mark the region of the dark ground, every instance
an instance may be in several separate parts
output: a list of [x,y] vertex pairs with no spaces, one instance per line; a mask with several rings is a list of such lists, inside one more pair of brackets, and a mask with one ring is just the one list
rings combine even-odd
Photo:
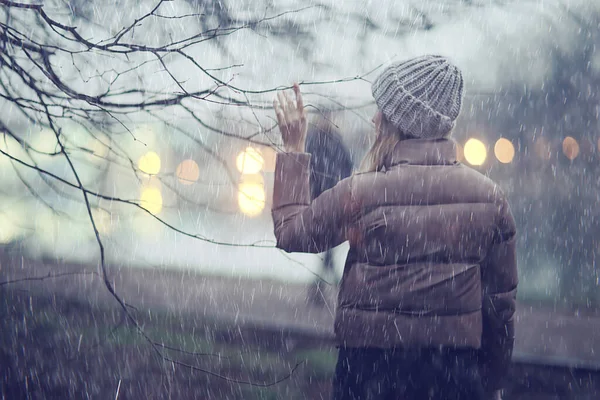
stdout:
[[[305,302],[306,287],[275,282],[201,276],[185,272],[132,269],[113,269],[117,291],[134,307],[130,309],[153,341],[189,352],[185,353],[158,347],[164,356],[233,379],[257,384],[273,382],[286,377],[297,362],[303,362],[290,377],[275,385],[264,388],[233,382],[162,359],[143,337],[123,319],[123,314],[95,275],[70,275],[49,279],[2,284],[6,281],[34,275],[40,277],[53,273],[93,271],[89,268],[64,264],[34,262],[5,254],[0,259],[0,366],[3,382],[3,399],[328,399],[336,355],[331,339],[332,290],[325,308],[311,309]],[[546,311],[534,315],[521,313],[515,358],[506,399],[599,399],[599,374],[594,366],[597,331],[594,314],[575,318],[563,316],[554,317]],[[542,364],[541,357],[549,355]]]
[[9,289],[0,291],[2,308],[3,334],[0,340],[3,374],[11,384],[3,393],[5,399],[230,399],[328,398],[330,373],[336,358],[331,349],[302,348],[286,349],[285,344],[271,339],[265,334],[261,341],[242,343],[238,334],[206,321],[207,329],[198,321],[184,321],[175,316],[162,314],[148,314],[143,317],[145,331],[155,341],[201,355],[190,355],[161,348],[166,356],[233,379],[258,383],[273,382],[286,376],[296,363],[304,361],[289,379],[267,388],[260,388],[247,384],[230,382],[206,373],[175,365],[158,357],[151,346],[113,311],[100,309],[68,299],[57,297],[33,297],[27,292]]

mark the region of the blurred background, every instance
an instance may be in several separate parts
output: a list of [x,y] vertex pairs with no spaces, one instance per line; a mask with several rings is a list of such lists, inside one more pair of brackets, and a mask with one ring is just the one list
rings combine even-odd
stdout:
[[[300,10],[285,2],[164,2],[156,14],[166,18],[149,18],[125,36],[133,42],[159,46],[184,39],[220,21],[242,26],[245,19],[259,21],[264,13],[283,16],[186,46],[189,56],[216,71],[206,72],[235,87],[220,86],[180,54],[166,53],[157,60],[152,54],[133,52],[129,59],[99,49],[70,55],[58,52],[49,58],[60,68],[60,77],[79,94],[109,93],[116,106],[84,114],[82,104],[52,105],[66,114],[53,120],[85,186],[94,191],[139,204],[148,211],[109,199],[92,199],[93,214],[106,247],[107,260],[137,266],[148,264],[171,268],[193,268],[220,274],[265,275],[287,280],[306,280],[311,276],[273,249],[232,248],[211,244],[211,240],[236,244],[273,243],[270,209],[272,178],[278,141],[270,105],[276,87],[302,81],[312,123],[322,117],[320,110],[333,110],[331,118],[358,165],[370,142],[374,109],[369,83],[386,64],[419,54],[438,53],[452,58],[464,71],[467,83],[464,109],[454,135],[460,146],[460,160],[498,181],[509,196],[519,226],[520,296],[569,304],[597,304],[599,291],[595,265],[597,251],[598,154],[600,145],[599,96],[600,68],[598,6],[584,2],[474,2],[383,2],[313,3]],[[0,241],[5,244],[18,241],[29,256],[93,262],[98,259],[97,243],[80,193],[4,155],[0,156]],[[44,114],[14,99],[31,95],[29,86],[5,63],[3,69],[2,123],[13,135],[4,132],[0,146],[5,152],[73,182],[73,176]],[[118,1],[99,4],[84,2],[46,3],[44,9],[58,20],[76,25],[83,36],[100,43],[159,3]],[[143,107],[150,89],[167,96],[207,88],[218,101],[186,95],[180,104]],[[2,12],[16,30],[36,20],[34,13],[3,5]],[[41,23],[31,31],[31,37],[54,46],[74,47],[59,35],[43,35],[48,29]],[[175,233],[170,226],[209,240],[205,241]],[[15,48],[2,57],[22,61]],[[43,70],[32,69],[32,78],[41,79]],[[51,81],[46,89],[62,93]],[[110,13],[114,6],[124,10],[116,16]],[[118,108],[133,101],[138,107]]]
[[[300,81],[312,126],[326,119],[341,136],[357,168],[372,139],[374,106],[369,83],[391,62],[428,53],[446,55],[464,71],[466,87],[463,111],[453,136],[459,144],[459,160],[497,181],[507,194],[517,222],[521,304],[592,315],[600,308],[600,290],[596,259],[599,251],[600,127],[600,3],[585,1],[356,1],[312,0],[299,6],[291,0],[59,1],[14,3],[2,0],[0,6],[0,244],[20,266],[23,276],[37,276],[36,265],[73,264],[98,267],[102,243],[107,271],[136,270],[150,278],[149,269],[239,279],[265,280],[275,285],[302,285],[314,280],[322,264],[321,256],[282,253],[275,248],[270,212],[275,158],[281,148],[271,103],[276,91]],[[335,267],[340,277],[347,244],[335,250]],[[10,262],[5,260],[3,272],[9,282]]]

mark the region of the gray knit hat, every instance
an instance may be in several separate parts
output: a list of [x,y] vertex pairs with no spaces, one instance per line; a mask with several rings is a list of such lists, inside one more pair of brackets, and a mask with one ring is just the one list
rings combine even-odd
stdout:
[[449,135],[460,112],[462,103],[463,91],[463,78],[459,69],[442,56],[432,55],[427,55],[420,57],[394,64],[385,69],[372,85],[372,93],[380,110],[390,122],[404,133],[412,137],[432,139],[445,137]]

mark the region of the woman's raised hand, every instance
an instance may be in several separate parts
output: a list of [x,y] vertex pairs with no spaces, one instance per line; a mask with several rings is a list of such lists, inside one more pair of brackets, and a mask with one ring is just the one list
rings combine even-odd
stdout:
[[307,128],[306,117],[302,97],[299,86],[295,82],[293,89],[295,96],[295,100],[285,91],[279,92],[273,104],[286,153],[287,152],[304,152],[307,132]]

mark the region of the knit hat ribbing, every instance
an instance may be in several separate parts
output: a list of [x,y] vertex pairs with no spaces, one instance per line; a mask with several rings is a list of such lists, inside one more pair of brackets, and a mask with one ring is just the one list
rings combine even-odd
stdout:
[[447,137],[454,127],[454,123],[461,110],[463,93],[463,79],[460,70],[443,57],[435,55],[427,55],[391,65],[382,72],[372,85],[372,92],[379,109],[392,124],[406,134],[418,138],[433,139]]

